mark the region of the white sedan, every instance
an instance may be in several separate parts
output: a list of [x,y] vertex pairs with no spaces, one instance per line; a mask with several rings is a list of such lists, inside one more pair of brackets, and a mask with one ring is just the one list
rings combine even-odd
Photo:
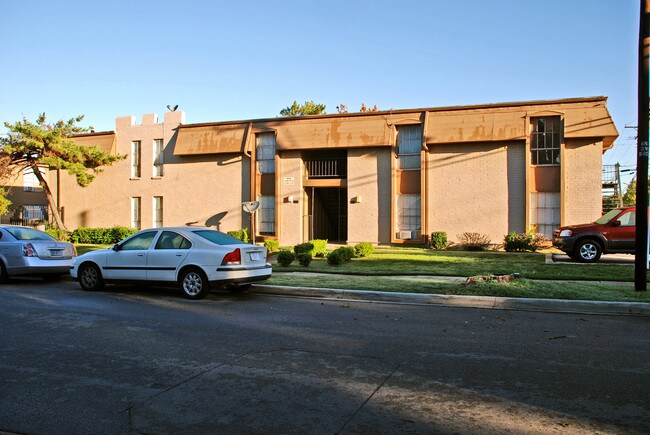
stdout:
[[267,248],[260,246],[246,244],[235,238],[210,228],[194,227],[169,227],[143,230],[107,249],[90,252],[76,258],[70,270],[72,278],[78,281],[84,290],[94,290],[102,288],[105,283],[130,282],[146,282],[150,284],[177,284],[185,297],[192,299],[203,298],[210,290],[211,284],[223,285],[235,291],[246,289],[254,282],[268,279],[273,271],[267,260]]

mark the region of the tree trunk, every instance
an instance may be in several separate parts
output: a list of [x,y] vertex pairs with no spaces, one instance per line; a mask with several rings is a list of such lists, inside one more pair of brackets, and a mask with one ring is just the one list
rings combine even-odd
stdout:
[[67,231],[67,229],[63,223],[57,205],[54,201],[54,198],[47,182],[42,175],[39,168],[35,162],[30,162],[29,165],[32,169],[34,174],[37,178],[44,192],[50,209],[54,218],[57,228]]

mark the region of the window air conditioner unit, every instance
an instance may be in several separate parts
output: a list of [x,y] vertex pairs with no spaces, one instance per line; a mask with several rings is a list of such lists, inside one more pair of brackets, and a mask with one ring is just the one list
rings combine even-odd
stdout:
[[399,239],[405,240],[409,240],[412,238],[412,234],[415,232],[407,231],[399,231]]

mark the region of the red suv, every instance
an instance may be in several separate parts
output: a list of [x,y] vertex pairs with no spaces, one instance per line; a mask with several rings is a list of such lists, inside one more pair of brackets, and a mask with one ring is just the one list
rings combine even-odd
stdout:
[[611,210],[593,223],[561,227],[556,229],[553,234],[553,245],[563,251],[577,261],[587,263],[592,263],[597,261],[603,253],[635,253],[635,235],[636,229],[635,224],[636,216],[635,207],[624,207]]

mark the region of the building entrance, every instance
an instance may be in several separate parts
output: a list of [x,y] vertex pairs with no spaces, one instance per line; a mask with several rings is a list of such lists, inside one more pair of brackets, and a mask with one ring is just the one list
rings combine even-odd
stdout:
[[347,188],[331,187],[306,187],[305,190],[307,201],[307,232],[308,240],[317,239],[326,239],[330,242],[343,242],[347,241]]

